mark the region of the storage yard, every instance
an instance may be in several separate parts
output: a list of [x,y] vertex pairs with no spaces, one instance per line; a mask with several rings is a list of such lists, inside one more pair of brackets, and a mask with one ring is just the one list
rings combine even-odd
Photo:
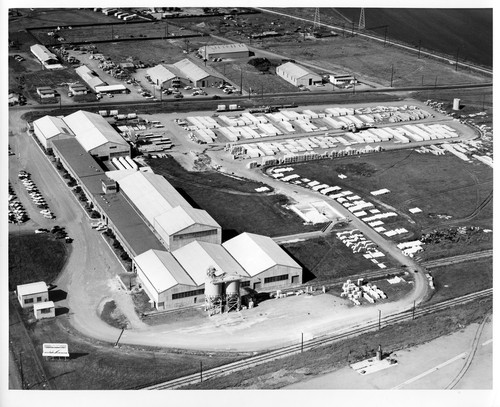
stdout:
[[[493,224],[493,142],[490,69],[426,50],[403,48],[364,27],[346,28],[346,19],[331,13],[319,24],[319,9],[309,22],[255,8],[165,8],[47,9],[9,9],[9,202],[10,388],[78,389],[173,388],[201,380],[200,387],[263,387],[262,381],[244,374],[262,365],[262,375],[269,375],[269,359],[275,367],[269,387],[285,385],[278,377],[290,367],[304,367],[301,352],[311,355],[308,373],[325,372],[316,350],[340,345],[344,353],[328,355],[329,365],[339,367],[339,358],[370,359],[369,340],[382,341],[397,350],[411,342],[405,335],[422,322],[419,332],[410,336],[416,344],[456,330],[487,314],[492,284]],[[46,287],[44,297],[36,298],[34,311],[19,308],[15,293],[31,282]],[[65,367],[41,354],[42,350],[65,347]],[[235,382],[227,364],[242,376]]]

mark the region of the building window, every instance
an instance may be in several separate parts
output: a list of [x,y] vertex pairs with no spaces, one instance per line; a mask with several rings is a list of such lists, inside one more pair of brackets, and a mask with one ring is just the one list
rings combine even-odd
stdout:
[[242,281],[240,285],[242,287],[249,287],[250,285],[250,281]]
[[198,289],[200,290],[195,290],[191,291],[176,293],[177,294],[172,294],[172,300],[200,295],[203,295],[204,293],[204,289]]
[[42,297],[37,297],[37,302],[41,302],[42,301]]
[[34,302],[34,299],[32,298],[28,298],[24,300],[24,302],[25,304],[29,304]]
[[289,275],[287,274],[283,275],[282,275],[271,277],[269,277],[264,279],[264,283],[266,284],[278,281],[288,280]]
[[49,308],[45,308],[47,309],[42,309],[40,310],[42,314],[47,314],[51,312],[51,309]]
[[209,237],[207,236],[217,235],[218,232],[216,228],[211,230],[188,233],[184,234],[176,235],[173,236],[173,241],[177,241],[191,239],[198,239],[202,237]]

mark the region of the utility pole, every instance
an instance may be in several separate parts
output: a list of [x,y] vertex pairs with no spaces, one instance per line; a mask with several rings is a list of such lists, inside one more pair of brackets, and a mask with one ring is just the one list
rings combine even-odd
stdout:
[[393,85],[393,77],[394,71],[394,67],[392,64],[391,69],[391,83],[390,87],[394,86]]
[[457,72],[458,68],[458,63],[459,53],[460,47],[458,47],[456,57],[456,69],[455,69]]
[[241,68],[240,73],[240,93],[242,96],[243,92],[243,68]]
[[387,38],[388,27],[385,27],[384,34],[384,47],[386,46]]
[[435,89],[437,86],[438,76],[436,76],[435,81]]
[[301,336],[301,353],[303,352],[304,336],[302,331]]
[[414,301],[413,305],[412,320],[416,319],[415,318],[415,311],[416,301]]
[[355,24],[353,20],[352,23],[351,36],[354,36],[354,28]]
[[424,82],[424,75],[422,75],[421,85],[423,86]]
[[203,374],[202,361],[200,361],[200,382],[204,381],[203,380]]
[[420,59],[421,47],[421,40],[419,40],[418,49],[418,59]]
[[113,25],[111,25],[111,40],[113,40],[114,34]]
[[379,314],[378,325],[378,330],[382,329],[381,328],[381,310],[378,310]]

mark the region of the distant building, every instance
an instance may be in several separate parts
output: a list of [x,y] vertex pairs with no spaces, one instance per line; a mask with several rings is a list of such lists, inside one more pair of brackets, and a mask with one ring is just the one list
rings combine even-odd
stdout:
[[186,58],[172,65],[176,68],[181,72],[183,77],[187,78],[194,87],[204,87],[215,86],[223,81],[222,77],[214,73],[209,72],[208,70],[199,66],[190,60]]
[[64,67],[59,63],[57,56],[51,52],[44,46],[40,44],[35,44],[30,47],[30,50],[32,53],[40,62],[46,69],[60,69]]
[[37,93],[40,97],[42,99],[50,99],[55,98],[56,94],[55,90],[50,87],[46,86],[42,87],[37,87]]
[[94,91],[96,90],[96,87],[106,85],[106,82],[102,81],[96,73],[85,65],[83,65],[75,69],[75,71],[86,84]]
[[203,59],[218,58],[240,58],[249,57],[250,52],[246,44],[223,44],[221,45],[212,45],[206,46],[199,48],[198,53]]
[[329,75],[329,82],[335,85],[344,85],[356,83],[356,78],[352,75],[343,74],[341,75]]
[[288,62],[282,65],[281,65],[276,68],[276,74],[287,81],[295,86],[310,86],[316,83],[322,83],[322,77],[306,68],[291,62]]
[[170,88],[176,85],[180,86],[181,80],[178,73],[174,71],[171,66],[163,65],[161,64],[147,70],[147,73],[150,77],[154,84],[159,88],[164,88],[162,89]]
[[69,87],[69,93],[71,93],[73,95],[78,95],[87,94],[88,92],[87,86],[77,83],[73,84],[70,84]]
[[33,122],[33,128],[35,135],[44,148],[48,149],[52,147],[52,139],[59,139],[71,137],[74,137],[74,134],[69,127],[62,118],[58,117],[49,116],[45,116],[39,119],[38,119]]
[[65,117],[64,122],[68,125],[75,135],[78,142],[82,145],[84,149],[92,155],[104,159],[109,159],[116,156],[125,156],[130,155],[130,146],[110,124],[100,115],[80,110]]
[[55,306],[53,301],[44,301],[46,302],[41,302],[33,304],[35,318],[38,320],[42,319],[55,317]]
[[31,307],[35,304],[45,302],[49,300],[48,293],[48,288],[45,282],[41,281],[17,286],[17,294],[18,300],[22,308],[27,308]]
[[125,85],[121,84],[117,84],[113,85],[100,85],[95,87],[96,94],[97,93],[102,93],[109,94],[107,93],[117,94],[121,93],[122,94],[126,94],[130,93],[130,91]]

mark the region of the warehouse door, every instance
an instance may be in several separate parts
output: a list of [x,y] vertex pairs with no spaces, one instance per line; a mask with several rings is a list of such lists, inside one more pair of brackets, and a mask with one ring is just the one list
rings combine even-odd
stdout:
[[261,282],[254,282],[253,285],[253,289],[256,290],[260,289],[261,287]]
[[309,78],[309,85],[312,85],[312,78]]
[[296,276],[292,276],[292,284],[296,284],[299,283],[299,277],[297,274]]

